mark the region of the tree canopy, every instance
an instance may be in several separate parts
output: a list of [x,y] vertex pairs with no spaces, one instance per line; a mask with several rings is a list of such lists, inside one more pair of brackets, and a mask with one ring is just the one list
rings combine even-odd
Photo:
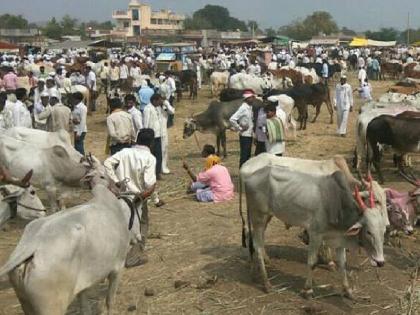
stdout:
[[333,18],[330,13],[323,11],[316,11],[302,20],[300,19],[296,20],[289,24],[284,26],[279,29],[279,33],[295,39],[302,40],[309,40],[313,36],[320,34],[324,34],[328,35],[339,31],[338,25]]
[[400,35],[400,32],[394,28],[382,28],[378,31],[367,31],[365,32],[365,36],[370,39],[381,41],[394,41],[398,39]]
[[247,24],[243,21],[231,16],[229,10],[224,7],[216,5],[206,5],[205,7],[194,12],[192,16],[187,18],[184,23],[185,29],[197,30],[206,29],[215,29],[221,31],[234,31],[238,29],[242,31],[247,31],[248,29]]
[[0,28],[9,29],[27,29],[29,24],[27,20],[21,15],[17,15],[3,14],[4,15],[0,15]]

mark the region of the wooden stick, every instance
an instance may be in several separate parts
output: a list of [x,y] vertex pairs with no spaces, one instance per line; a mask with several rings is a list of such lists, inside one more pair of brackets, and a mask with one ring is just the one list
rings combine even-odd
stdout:
[[199,150],[200,151],[201,151],[201,147],[199,142],[198,137],[196,132],[194,132],[194,138],[196,142],[197,146]]

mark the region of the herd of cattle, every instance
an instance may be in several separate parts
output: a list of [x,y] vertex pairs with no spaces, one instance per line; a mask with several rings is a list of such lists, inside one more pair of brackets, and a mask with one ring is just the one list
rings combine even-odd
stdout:
[[[320,247],[325,245],[335,250],[338,266],[342,274],[344,292],[348,297],[352,295],[346,272],[346,248],[363,246],[373,266],[382,267],[385,262],[383,251],[385,232],[389,228],[412,233],[420,207],[420,182],[403,168],[403,161],[406,155],[420,152],[420,96],[388,92],[377,101],[366,104],[361,110],[357,122],[357,145],[355,149],[355,165],[361,176],[361,164],[365,160],[369,175],[372,163],[380,181],[374,181],[370,175],[359,180],[353,177],[344,158],[337,156],[330,160],[319,161],[280,157],[262,154],[246,162],[240,170],[240,194],[245,193],[248,211],[246,220],[242,213],[242,195],[240,199],[240,210],[243,226],[243,245],[249,247],[251,257],[255,256],[266,291],[271,289],[265,266],[268,259],[264,247],[264,233],[270,219],[275,216],[289,226],[303,227],[309,236],[308,257],[308,274],[304,289],[305,296],[312,295],[312,270],[316,263]],[[140,221],[136,219],[135,211],[120,197],[119,189],[108,178],[100,161],[93,156],[82,156],[72,147],[69,135],[64,131],[53,133],[23,128],[13,128],[0,133],[0,163],[16,178],[24,177],[28,170],[33,170],[31,183],[47,193],[50,210],[47,211],[31,185],[23,187],[8,185],[1,188],[2,200],[0,204],[0,228],[9,219],[16,215],[32,221],[26,227],[18,244],[7,261],[0,269],[0,277],[8,275],[26,314],[47,315],[64,315],[70,303],[79,294],[82,312],[87,312],[89,305],[84,290],[105,278],[109,280],[106,302],[107,311],[111,314],[116,291],[129,249],[140,241]],[[319,114],[321,105],[326,102],[333,123],[333,108],[329,89],[309,70],[305,74],[290,81],[276,79],[268,75],[257,77],[241,73],[231,76],[223,72],[214,72],[211,78],[212,92],[219,94],[219,100],[211,102],[206,110],[187,119],[184,126],[184,139],[190,136],[196,131],[216,134],[218,153],[222,149],[226,157],[226,130],[230,128],[229,119],[242,103],[242,91],[252,87],[263,99],[256,99],[253,106],[256,112],[268,101],[275,102],[288,116],[287,128],[295,135],[297,124],[293,118],[293,108],[298,108],[300,128],[305,130],[309,104],[316,107],[315,122]],[[408,193],[402,193],[381,187],[384,180],[380,166],[380,158],[389,147],[396,153],[396,160],[403,176],[416,187]],[[73,188],[92,188],[93,199],[67,210],[57,211],[64,208],[61,196]]]

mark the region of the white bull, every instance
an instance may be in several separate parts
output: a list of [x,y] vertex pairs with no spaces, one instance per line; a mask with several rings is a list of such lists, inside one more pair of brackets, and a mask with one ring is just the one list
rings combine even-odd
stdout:
[[239,90],[248,89],[252,89],[256,94],[261,95],[263,94],[264,90],[272,89],[273,85],[272,78],[265,75],[261,77],[256,77],[258,76],[242,73],[238,73],[231,76],[229,80],[229,87],[235,89]]
[[10,185],[0,186],[0,195],[2,196],[0,202],[0,230],[5,223],[16,215],[21,218],[27,220],[32,220],[43,217],[46,215],[45,209],[34,188],[30,186],[26,188]]
[[[6,263],[0,270],[0,277],[7,274],[21,303],[24,313],[29,315],[64,315],[70,303],[80,292],[82,314],[89,313],[89,307],[84,290],[106,278],[109,282],[106,303],[108,314],[112,312],[113,301],[118,284],[130,246],[139,242],[141,238],[139,217],[135,215],[125,201],[117,199],[103,184],[97,184],[93,190],[94,198],[88,202],[65,211],[58,212],[50,216],[33,221],[27,225],[18,244]],[[131,219],[134,220],[132,227],[129,227]]]
[[[335,248],[342,277],[344,291],[347,296],[351,296],[352,292],[349,286],[346,273],[346,248],[361,246],[365,248],[372,265],[382,267],[384,263],[383,246],[386,227],[384,219],[373,200],[373,192],[370,190],[370,202],[367,207],[356,189],[357,204],[355,203],[347,180],[341,171],[328,175],[314,175],[297,171],[290,167],[280,166],[262,154],[246,162],[240,170],[240,178],[244,186],[247,202],[250,252],[251,256],[255,247],[256,258],[266,291],[270,291],[271,287],[267,274],[264,260],[267,256],[264,247],[264,238],[265,230],[270,220],[274,216],[290,226],[299,226],[304,228],[308,231],[309,239],[307,269],[308,274],[304,289],[304,293],[309,296],[313,294],[312,287],[313,270],[317,261],[318,250],[324,240],[330,246]],[[244,228],[244,219],[240,208]]]
[[83,96],[83,103],[88,104],[90,97],[90,92],[88,88],[86,86],[82,85],[75,85],[68,89],[64,88],[60,88],[59,91],[62,97],[62,102],[67,105],[71,105],[73,104],[68,104],[69,96],[69,94],[74,94],[72,93],[80,92]]
[[220,92],[222,89],[227,88],[230,75],[228,71],[218,72],[219,71],[214,71],[210,76],[210,80],[211,90],[212,96],[217,96]]
[[0,135],[0,162],[10,170],[12,176],[19,177],[23,176],[28,169],[33,169],[33,184],[37,187],[45,189],[48,195],[49,201],[53,210],[58,210],[60,202],[58,195],[58,190],[69,187],[79,187],[82,185],[80,180],[91,171],[95,171],[104,172],[100,162],[94,158],[87,160],[73,148],[69,142],[69,135],[64,130],[54,133],[38,130],[23,128],[13,128]]

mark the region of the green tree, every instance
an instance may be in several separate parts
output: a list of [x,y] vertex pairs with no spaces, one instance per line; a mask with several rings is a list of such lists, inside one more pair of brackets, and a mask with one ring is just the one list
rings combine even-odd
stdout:
[[49,38],[55,39],[59,39],[61,38],[63,34],[63,30],[61,26],[57,21],[55,17],[53,17],[47,24],[43,30],[44,35],[48,37]]
[[70,17],[69,15],[65,15],[62,19],[60,23],[62,30],[62,35],[76,35],[78,32],[78,20]]
[[193,13],[192,17],[187,18],[184,22],[185,29],[197,30],[204,29],[215,29],[221,31],[236,30],[238,29],[244,31],[249,30],[245,22],[238,19],[230,16],[229,10],[221,6],[215,5],[207,5],[203,8],[198,10]]
[[365,32],[365,36],[370,39],[381,41],[393,41],[397,40],[400,36],[400,32],[394,28],[390,27],[392,28],[382,28],[378,31],[367,31]]
[[277,35],[277,31],[273,28],[270,27],[270,28],[265,29],[266,36],[268,37],[272,37]]
[[343,33],[345,35],[351,36],[355,36],[358,34],[355,31],[348,28],[344,26],[344,27],[341,28],[341,33]]
[[4,15],[0,15],[0,28],[11,29],[27,29],[28,27],[28,22],[22,15],[18,15],[2,14]]
[[279,33],[295,39],[302,40],[307,40],[316,35],[322,34],[329,35],[338,32],[339,28],[330,13],[323,11],[316,11],[302,20],[298,19],[287,25],[280,28]]

